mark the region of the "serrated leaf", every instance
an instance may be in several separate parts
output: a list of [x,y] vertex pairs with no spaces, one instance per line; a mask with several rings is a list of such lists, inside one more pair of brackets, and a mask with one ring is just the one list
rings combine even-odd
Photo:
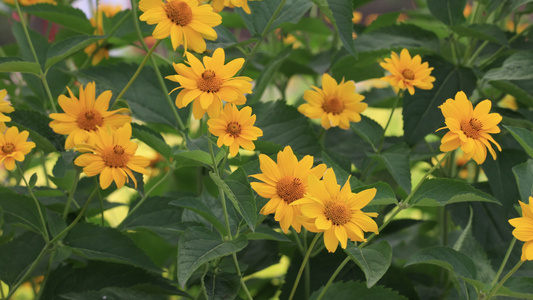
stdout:
[[376,284],[387,271],[392,261],[392,250],[390,246],[386,241],[384,241],[368,246],[361,249],[350,243],[346,249],[344,250],[347,254],[361,269],[365,274],[366,280],[366,285],[369,289]]
[[29,131],[29,138],[35,143],[37,148],[38,148],[46,153],[60,151],[64,149],[64,145],[65,137],[55,133],[49,126],[49,122],[52,121],[49,117],[36,111],[23,109],[18,109],[8,115],[12,118],[10,123],[16,125],[20,131],[25,130]]
[[233,274],[224,273],[218,274],[214,274],[210,272],[206,276],[204,280],[208,299],[218,300],[231,299],[235,299],[240,288],[240,279],[237,275]]
[[533,132],[523,128],[516,127],[503,125],[512,135],[524,149],[527,154],[531,157],[533,157]]
[[353,16],[353,5],[351,0],[327,0],[328,6],[331,12],[332,18],[330,18],[333,25],[334,25],[345,48],[350,54],[356,57],[357,55],[352,34],[353,34],[353,24],[352,20]]
[[503,63],[502,67],[490,70],[485,74],[484,79],[487,80],[526,80],[533,79],[533,51],[518,51],[507,58]]
[[231,241],[223,241],[215,234],[204,227],[195,226],[187,230],[180,239],[178,245],[178,257],[177,261],[178,267],[178,281],[183,288],[189,278],[195,270],[205,263],[217,258],[223,257],[242,250],[248,243],[247,239],[242,235]]
[[463,14],[464,9],[466,5],[467,0],[428,0],[427,3],[429,9],[433,16],[434,16],[445,24],[448,25],[455,25],[460,24],[465,22],[466,20]]
[[370,144],[376,152],[380,142],[383,135],[383,128],[375,121],[367,116],[361,115],[362,118],[360,122],[350,124],[352,129],[357,135]]
[[[19,47],[19,56],[24,60],[38,63],[42,68],[46,59],[46,54],[49,47],[48,40],[42,35],[38,33],[30,28],[27,28],[28,33],[37,57],[37,62],[35,61],[35,57],[28,42],[25,32],[20,22],[12,22],[12,31],[15,38]],[[41,84],[41,81],[36,78],[30,78]]]
[[164,157],[168,160],[171,156],[171,149],[159,132],[157,132],[146,126],[132,123],[132,137],[140,140],[162,155]]
[[[0,191],[0,207],[2,207],[4,217],[4,221],[6,224],[19,225],[37,233],[43,233],[43,230],[40,219],[39,212],[34,201],[28,196],[22,194],[16,193],[10,189],[1,186]],[[44,211],[43,206],[40,211]]]
[[522,202],[528,203],[529,198],[533,193],[533,159],[528,159],[527,163],[519,164],[512,168],[513,174],[514,174]]
[[0,244],[0,280],[6,283],[7,285],[12,286],[18,281],[25,271],[33,262],[38,256],[45,245],[43,238],[39,235],[30,232],[26,232],[21,235],[16,237],[12,240],[4,244]]
[[52,44],[48,50],[47,55],[45,66],[46,70],[55,64],[63,60],[69,56],[86,47],[94,43],[103,38],[103,36],[94,36],[83,35],[79,36],[74,36],[60,41]]
[[413,196],[411,203],[416,206],[443,206],[451,203],[476,201],[489,202],[502,205],[497,199],[490,195],[476,189],[472,186],[463,181],[444,178],[436,178],[434,179],[426,179],[415,193]]
[[278,53],[267,63],[264,69],[263,69],[255,82],[253,92],[250,96],[248,102],[250,104],[259,102],[259,101],[265,90],[270,83],[275,77],[276,72],[277,72],[284,61],[288,58],[292,51],[292,47],[288,47]]
[[34,62],[24,61],[18,58],[14,57],[0,57],[0,72],[5,72],[9,73],[14,72],[28,73],[33,74],[39,76],[41,71],[39,63]]
[[406,145],[402,143],[387,149],[380,154],[374,155],[376,158],[384,164],[389,172],[395,180],[402,188],[405,192],[410,193],[411,191],[411,176],[409,160],[409,156],[410,150]]
[[384,77],[384,69],[376,61],[374,56],[364,53],[359,55],[358,59],[351,55],[347,55],[335,61],[331,69],[332,77],[336,79],[339,83],[343,79],[347,81],[350,80],[357,82],[363,81],[369,79]]
[[91,34],[95,30],[85,15],[81,10],[71,6],[61,5],[54,5],[42,3],[39,3],[34,5],[21,7],[22,11],[64,26],[69,29],[84,34]]
[[529,277],[516,277],[512,276],[505,282],[504,286],[500,287],[495,296],[502,296],[518,298],[523,299],[533,299],[533,278]]
[[[361,300],[378,300],[382,299],[393,300],[406,300],[408,299],[397,292],[382,286],[374,286],[368,289],[364,282],[356,282],[350,281],[346,282],[338,281],[331,284],[331,285],[324,295],[322,299],[330,299],[343,300],[354,299],[354,297]],[[322,287],[311,294],[310,300],[316,300],[324,287]]]
[[502,45],[507,45],[507,37],[505,34],[505,32],[496,25],[492,24],[473,24],[466,26],[453,26],[450,28],[460,36],[472,37],[477,39],[490,41]]
[[205,219],[217,229],[222,235],[227,235],[227,231],[225,227],[218,219],[214,213],[201,201],[195,198],[191,197],[184,197],[177,200],[172,201],[168,204],[188,209],[194,212],[199,215]]
[[355,193],[357,193],[367,189],[376,188],[377,190],[376,195],[367,206],[376,205],[380,205],[397,204],[398,202],[396,195],[392,189],[387,183],[383,182],[378,182],[370,185],[360,186],[351,190]]
[[290,239],[285,235],[278,232],[271,228],[264,225],[260,225],[256,227],[254,232],[251,232],[245,235],[250,240],[271,240],[283,242],[290,242]]
[[74,252],[76,252],[89,259],[110,262],[122,263],[136,266],[155,273],[160,273],[161,271],[149,258],[142,250],[138,248],[132,240],[121,232],[113,228],[105,227],[101,227],[87,223],[79,223],[70,230],[63,241],[64,244],[70,246]]
[[51,210],[46,210],[47,221],[47,225],[52,237],[55,237],[61,233],[67,226],[65,220],[57,213],[50,211]]
[[472,279],[476,279],[477,276],[475,266],[471,259],[466,255],[451,248],[442,246],[435,246],[423,249],[412,255],[405,264],[404,267],[416,264],[433,264],[444,268],[464,278]]

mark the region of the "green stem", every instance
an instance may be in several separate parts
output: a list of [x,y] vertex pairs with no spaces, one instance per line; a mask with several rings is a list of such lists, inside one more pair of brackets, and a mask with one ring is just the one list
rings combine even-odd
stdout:
[[248,54],[242,67],[238,73],[237,72],[237,76],[243,72],[247,67],[251,59],[252,59],[259,47],[259,46],[268,33],[273,24],[273,23],[281,11],[287,0],[282,0],[272,15],[262,33],[261,34],[260,38],[256,43],[249,54]]
[[10,299],[11,297],[16,291],[21,284],[25,282],[27,278],[35,269],[40,261],[44,256],[47,252],[48,248],[50,247],[51,243],[47,242],[37,257],[26,271],[16,283],[11,287],[10,288],[7,296],[6,299]]
[[498,284],[498,285],[491,289],[491,291],[487,297],[486,299],[488,300],[495,296],[497,292],[508,279],[517,271],[524,262],[525,261],[520,260],[513,268],[514,269],[510,270]]
[[57,113],[57,111],[49,86],[46,78],[47,74],[48,73],[42,73],[42,70],[41,72],[41,76],[40,76],[42,81],[51,106],[52,111],[55,113]]
[[516,242],[516,238],[513,238],[510,244],[502,262],[498,271],[493,280],[491,284],[491,286],[495,286],[501,274],[502,273],[514,246]]
[[468,60],[466,65],[471,67],[475,60],[481,52],[489,42],[487,41],[486,41],[482,43],[470,57],[470,59]]
[[322,299],[336,277],[344,267],[350,260],[349,256],[348,258],[347,256],[344,261],[339,265],[330,278],[326,284],[317,298],[317,300],[321,300]]
[[395,110],[398,104],[399,100],[402,96],[403,95],[403,91],[400,90],[397,95],[393,104],[393,106],[387,122],[383,132],[383,135],[380,142],[380,146],[378,148],[377,154],[380,154],[384,143],[385,137],[386,132],[390,124]]
[[[179,115],[175,105],[169,95],[169,93],[160,71],[157,64],[155,57],[151,56],[151,62],[155,70],[156,76],[162,90],[178,124],[178,128],[182,133],[185,129],[185,126],[182,121]],[[137,0],[131,0],[131,10],[133,13],[133,20],[134,26],[140,42],[145,51],[148,53],[149,49],[144,41],[140,27],[138,23],[137,10]]]
[[22,170],[21,166],[17,161],[16,164],[17,169],[29,192],[31,197],[34,201],[38,211],[42,228],[43,230],[43,234],[47,242],[49,241],[49,237],[43,214],[41,209],[40,204],[33,192],[32,189],[26,179]]
[[[492,61],[500,55],[500,53],[509,48],[506,46],[502,46],[490,57],[485,60],[479,64],[479,68],[481,69],[492,62]],[[533,26],[533,25],[529,25],[525,30],[520,33],[517,33],[516,35],[509,39],[508,44],[512,43],[515,40],[519,37],[527,33]]]
[[77,168],[76,171],[76,173],[73,184],[71,188],[68,193],[68,196],[67,201],[64,208],[62,217],[65,221],[66,219],[71,206],[74,196],[74,194],[78,184],[81,171],[81,170]]
[[321,231],[320,233],[316,234],[309,247],[306,253],[299,270],[289,297],[289,300],[293,299],[295,293],[303,271],[307,264],[307,262],[314,247],[319,238],[323,235]]

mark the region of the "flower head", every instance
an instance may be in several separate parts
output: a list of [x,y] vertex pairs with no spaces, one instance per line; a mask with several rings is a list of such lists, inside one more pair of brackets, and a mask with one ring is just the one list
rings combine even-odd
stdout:
[[193,114],[196,119],[201,119],[206,112],[212,118],[218,117],[222,109],[222,101],[233,103],[240,105],[244,104],[246,101],[245,93],[252,93],[251,78],[242,76],[233,77],[241,68],[244,62],[243,58],[235,59],[225,64],[225,53],[222,48],[218,48],[214,52],[212,57],[203,56],[203,63],[190,53],[186,54],[190,68],[184,64],[174,64],[174,68],[178,75],[167,76],[166,78],[180,84],[180,87],[173,90],[182,89],[176,97],[176,107],[181,108],[186,106],[194,100],[193,107]]
[[6,128],[5,122],[10,122],[11,118],[3,114],[6,113],[10,113],[14,111],[14,109],[9,102],[5,100],[5,99],[7,95],[7,91],[5,89],[1,89],[3,90],[0,90],[0,132],[4,132]]
[[358,193],[352,193],[349,181],[349,179],[342,188],[337,183],[336,177],[332,169],[328,169],[324,175],[323,181],[311,174],[308,179],[309,189],[309,194],[302,199],[292,203],[292,205],[301,205],[300,209],[303,215],[314,220],[314,224],[319,232],[324,232],[324,242],[326,247],[329,252],[335,252],[340,241],[342,249],[346,248],[348,238],[353,241],[365,241],[364,232],[371,232],[378,233],[378,228],[376,222],[369,217],[377,217],[377,213],[366,213],[360,210],[367,205],[376,195],[376,189],[374,188],[365,190]]
[[262,181],[263,182],[252,182],[251,187],[263,198],[270,199],[260,212],[264,215],[275,213],[274,219],[279,222],[283,231],[287,233],[290,226],[300,233],[302,223],[301,214],[299,206],[294,206],[290,204],[304,197],[309,190],[308,177],[311,173],[318,178],[321,178],[327,168],[324,163],[313,168],[313,157],[308,155],[299,161],[294,154],[290,146],[286,146],[284,150],[279,152],[277,156],[277,164],[269,157],[263,154],[259,156],[261,170],[263,173],[250,176]]
[[252,110],[248,105],[239,111],[235,105],[228,103],[224,106],[224,109],[219,118],[213,118],[208,120],[209,132],[218,137],[217,144],[219,148],[223,145],[229,146],[230,154],[235,157],[237,154],[240,147],[241,147],[247,150],[254,150],[255,148],[253,141],[264,134],[258,127],[253,126],[257,117],[252,114]]
[[220,12],[225,6],[232,7],[241,7],[247,14],[251,14],[251,11],[248,5],[248,0],[213,0],[211,4],[212,5],[215,12]]
[[350,129],[350,122],[359,122],[361,119],[360,113],[364,111],[369,105],[361,102],[365,97],[355,92],[355,83],[352,81],[344,82],[344,79],[339,85],[329,74],[324,74],[322,78],[322,89],[313,86],[313,90],[304,91],[304,98],[307,102],[298,107],[299,112],[312,119],[320,118],[322,127],[326,129],[338,126],[343,129]]
[[27,141],[29,135],[29,131],[23,131],[19,133],[18,127],[9,127],[5,133],[5,134],[0,132],[0,163],[3,163],[7,170],[13,170],[15,166],[15,160],[20,162],[24,161],[26,155],[35,147],[35,143]]
[[148,158],[141,156],[135,155],[138,145],[130,140],[132,132],[131,126],[128,122],[124,126],[119,128],[115,132],[110,132],[109,128],[104,128],[100,127],[97,131],[91,132],[93,144],[91,145],[85,144],[77,145],[76,150],[83,152],[88,152],[81,155],[75,159],[74,163],[78,166],[83,167],[83,172],[90,177],[100,174],[100,185],[102,189],[107,189],[114,180],[118,188],[121,188],[130,177],[136,187],[137,183],[132,171],[144,174],[149,174],[145,168],[151,162]]
[[158,0],[140,0],[139,7],[144,13],[139,17],[141,21],[145,21],[149,24],[158,24],[153,32],[153,36],[157,39],[164,39],[170,35],[173,49],[175,50],[178,46],[183,44],[186,52],[189,48],[196,52],[201,53],[206,50],[206,44],[204,39],[213,40],[217,40],[217,33],[212,27],[218,26],[222,21],[221,16],[213,11],[213,8],[209,5],[198,5],[198,0],[169,0],[165,2]]
[[392,74],[381,78],[381,79],[389,82],[394,87],[401,89],[407,89],[412,96],[414,93],[414,87],[427,90],[432,89],[435,78],[429,75],[434,68],[429,68],[427,62],[422,63],[420,55],[417,55],[412,58],[407,49],[403,49],[399,56],[393,51],[390,58],[385,58],[385,62],[380,63],[381,67],[390,72]]
[[440,150],[444,152],[452,151],[460,147],[468,159],[473,158],[479,165],[485,161],[488,149],[494,159],[496,159],[496,154],[489,141],[496,145],[499,151],[502,151],[500,146],[492,137],[490,134],[501,132],[497,125],[503,118],[497,113],[489,113],[491,106],[491,100],[480,101],[474,110],[473,105],[467,98],[464,92],[460,91],[455,95],[455,99],[448,99],[440,107],[445,118],[446,127],[440,128],[439,130],[447,128],[451,130],[445,134],[441,141]]
[[522,209],[522,217],[514,218],[509,220],[510,224],[515,227],[512,233],[515,238],[521,241],[525,242],[522,249],[522,253],[521,260],[524,261],[529,260],[533,260],[533,197],[529,196],[529,204],[526,204],[520,201],[519,202]]
[[[99,4],[98,8],[97,17],[90,18],[91,25],[95,28],[94,35],[104,35],[103,18],[103,14],[108,18],[112,17],[116,14],[121,11],[121,6],[119,5]],[[91,63],[96,66],[103,58],[109,59],[109,44],[102,44],[102,41],[87,46],[83,51],[89,56],[93,55]],[[93,52],[98,51],[95,53]]]
[[70,97],[60,95],[58,99],[59,104],[65,113],[54,113],[50,114],[50,118],[55,119],[49,125],[56,133],[68,135],[65,144],[66,149],[72,148],[77,144],[85,143],[89,137],[89,133],[95,131],[100,127],[109,127],[115,129],[127,123],[131,122],[131,117],[126,115],[119,114],[130,111],[124,108],[107,112],[112,95],[111,91],[106,91],[101,94],[95,99],[95,83],[91,82],[86,85],[85,89],[81,86],[78,100],[69,88],[68,90]]

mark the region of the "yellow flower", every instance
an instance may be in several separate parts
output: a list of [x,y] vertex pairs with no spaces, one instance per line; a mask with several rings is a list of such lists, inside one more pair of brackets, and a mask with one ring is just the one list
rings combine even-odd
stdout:
[[83,167],[83,172],[90,177],[100,174],[100,185],[102,189],[107,189],[114,180],[119,189],[128,181],[128,175],[137,187],[137,182],[132,172],[133,171],[144,174],[149,174],[145,168],[151,162],[148,158],[141,156],[135,155],[138,145],[130,140],[132,132],[131,125],[127,122],[123,127],[119,128],[114,132],[110,132],[108,129],[100,127],[97,131],[91,133],[93,142],[93,145],[84,144],[78,145],[76,150],[83,152],[91,152],[80,155],[74,162],[78,166]]
[[113,130],[127,123],[131,122],[131,117],[119,114],[130,111],[125,108],[112,111],[107,111],[112,94],[111,91],[106,91],[99,95],[95,101],[95,82],[87,83],[85,90],[80,86],[79,99],[75,97],[69,88],[70,98],[63,95],[59,95],[58,102],[65,113],[54,113],[50,114],[50,118],[55,119],[49,125],[56,133],[61,134],[68,135],[65,144],[66,149],[73,148],[76,144],[80,144],[87,141],[90,132],[96,131],[98,127],[105,127],[110,126]]
[[159,0],[141,0],[138,7],[144,12],[140,17],[140,21],[145,21],[149,24],[158,24],[153,32],[153,36],[157,39],[164,39],[170,35],[173,48],[175,51],[178,46],[183,44],[185,51],[189,48],[196,52],[201,53],[206,50],[206,44],[204,39],[217,40],[217,34],[212,27],[218,26],[223,21],[219,14],[215,13],[210,5],[198,5],[198,0],[168,0],[166,3]]
[[35,147],[35,143],[27,141],[29,135],[29,131],[23,131],[19,133],[18,127],[9,127],[5,133],[5,134],[0,132],[0,163],[4,163],[5,168],[8,170],[13,170],[15,166],[15,160],[20,162],[24,161],[26,155]]
[[211,4],[212,5],[215,12],[220,12],[225,6],[232,7],[241,7],[247,14],[251,14],[251,11],[248,5],[248,0],[213,0]]
[[308,179],[309,189],[309,193],[303,199],[293,202],[292,205],[301,205],[300,209],[303,215],[314,220],[314,224],[319,232],[324,232],[324,242],[326,247],[329,252],[335,252],[340,241],[342,249],[346,249],[348,237],[353,241],[367,241],[364,237],[364,232],[373,232],[378,234],[378,228],[376,222],[369,217],[377,217],[377,213],[366,213],[360,210],[364,207],[375,197],[376,192],[375,188],[365,190],[358,193],[352,193],[349,181],[349,179],[341,189],[337,182],[336,177],[332,169],[328,169],[324,175],[323,181],[311,174]]
[[487,100],[481,101],[473,110],[473,105],[467,98],[464,92],[460,91],[455,95],[455,99],[447,99],[445,103],[440,106],[445,119],[446,126],[437,130],[448,128],[450,131],[445,134],[441,141],[440,150],[444,152],[452,151],[460,147],[468,159],[473,158],[479,165],[485,161],[488,149],[495,160],[496,154],[489,141],[496,145],[499,151],[501,151],[500,145],[494,140],[490,134],[499,133],[500,131],[498,124],[503,118],[497,113],[489,113],[491,106],[491,101]]
[[414,87],[427,90],[432,89],[435,78],[430,75],[433,68],[429,68],[427,62],[422,63],[420,55],[417,55],[412,58],[407,49],[403,49],[399,56],[394,52],[392,52],[391,58],[385,58],[385,62],[380,63],[381,67],[390,72],[392,74],[381,78],[381,79],[389,82],[394,87],[402,89],[407,89],[412,96],[414,93]]
[[[112,17],[116,14],[121,11],[121,6],[119,5],[100,4],[98,7],[97,20],[94,17],[90,19],[91,25],[95,28],[94,35],[104,35],[103,22],[103,14],[108,18]],[[93,56],[91,61],[92,65],[97,65],[104,57],[109,60],[109,44],[102,45],[102,41],[87,46],[83,51],[89,56],[94,55]],[[93,55],[93,54],[97,49],[97,52]]]
[[514,218],[509,220],[510,224],[515,227],[512,233],[516,239],[517,239],[526,243],[523,245],[521,259],[523,261],[529,260],[533,260],[533,197],[529,196],[529,204],[526,204],[520,201],[519,202],[522,209],[522,217]]
[[224,109],[219,118],[213,118],[208,120],[209,132],[218,137],[217,144],[219,148],[223,145],[229,146],[231,156],[235,157],[237,154],[240,147],[247,150],[254,150],[255,148],[253,141],[264,134],[258,127],[253,126],[256,120],[256,115],[251,115],[252,111],[248,105],[239,111],[235,105],[228,103],[224,107]]
[[312,174],[320,179],[328,167],[324,163],[313,168],[313,157],[308,155],[299,162],[294,154],[290,146],[286,146],[284,150],[279,152],[277,156],[277,164],[269,157],[263,154],[259,156],[261,170],[263,173],[250,176],[264,182],[252,182],[251,187],[263,198],[270,199],[260,212],[264,215],[275,213],[274,219],[279,222],[283,231],[287,233],[290,226],[300,233],[302,223],[301,214],[299,206],[290,205],[291,203],[304,197],[309,190],[308,181],[308,176]]
[[166,78],[180,84],[180,87],[173,90],[182,89],[176,97],[176,107],[181,108],[185,107],[190,103],[196,99],[193,104],[193,114],[196,119],[201,119],[207,111],[210,118],[214,118],[218,117],[222,109],[222,101],[233,103],[240,105],[244,104],[246,101],[245,93],[252,93],[251,78],[242,76],[233,77],[241,68],[244,62],[243,58],[235,59],[225,64],[225,53],[222,48],[218,48],[214,52],[212,57],[203,56],[203,63],[190,53],[186,54],[190,68],[184,64],[173,64],[174,68],[178,75],[167,76]]
[[299,112],[312,119],[321,118],[321,124],[323,128],[327,129],[338,126],[343,129],[350,129],[350,122],[359,122],[361,119],[360,113],[364,111],[369,105],[361,102],[365,97],[355,92],[355,83],[352,81],[344,82],[344,78],[339,85],[329,74],[324,74],[322,78],[322,89],[312,86],[313,90],[305,91],[303,98],[308,102],[298,107]]
[[0,90],[0,132],[4,132],[6,128],[5,122],[10,122],[11,118],[3,114],[6,113],[10,113],[14,111],[14,109],[9,102],[5,100],[5,99],[7,95],[7,91],[5,89],[1,89],[3,90]]
[[351,18],[353,24],[357,24],[361,22],[362,20],[362,13],[354,10],[353,13],[353,15],[352,20]]
[[[55,5],[57,4],[55,0],[19,0],[19,4],[22,6],[28,6],[37,4],[42,3],[46,3],[50,4]],[[10,4],[14,5],[14,0],[4,0],[4,2]]]

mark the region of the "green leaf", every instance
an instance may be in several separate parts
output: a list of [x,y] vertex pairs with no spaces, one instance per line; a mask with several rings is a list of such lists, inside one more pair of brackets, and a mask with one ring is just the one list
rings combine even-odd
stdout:
[[504,31],[497,26],[492,24],[473,24],[466,26],[451,26],[452,30],[460,36],[470,37],[482,40],[490,41],[502,45],[507,45],[507,37]]
[[394,192],[388,184],[384,182],[379,182],[369,185],[362,186],[352,189],[353,193],[357,193],[367,189],[376,188],[377,190],[376,195],[367,206],[378,205],[398,204],[398,201]]
[[62,217],[62,216],[57,213],[53,212],[49,210],[46,210],[47,225],[52,237],[55,237],[59,235],[67,226],[65,221]]
[[503,125],[512,135],[524,149],[529,156],[533,158],[533,132],[523,128],[516,127]]
[[[397,293],[399,292],[380,286],[374,286],[369,288],[362,282],[347,281],[349,282],[335,281],[329,288],[324,295],[322,299],[328,299],[345,300],[357,298],[363,300],[378,300],[382,299],[393,300],[406,300],[407,298]],[[312,293],[310,300],[316,300],[324,287],[322,287]]]
[[466,255],[451,248],[442,246],[432,246],[434,247],[425,248],[412,255],[405,264],[404,267],[423,263],[436,265],[444,268],[458,275],[463,278],[476,279],[477,276],[475,266],[471,259]]
[[210,208],[206,206],[203,202],[198,199],[191,197],[184,197],[177,200],[172,201],[168,204],[188,209],[194,212],[205,219],[217,229],[221,234],[226,235],[227,231],[225,227],[218,219],[216,215],[212,212]]
[[350,187],[353,189],[361,186],[363,183],[358,179],[354,176],[350,176],[350,174],[340,167],[326,152],[322,152],[322,160],[325,165],[329,168],[332,168],[336,176],[338,184],[342,186],[346,183],[349,178],[350,180]]
[[519,277],[511,276],[505,283],[498,291],[494,296],[501,296],[512,297],[522,299],[533,299],[533,278],[529,277]]
[[403,144],[398,144],[382,152],[381,154],[371,155],[375,157],[384,164],[389,172],[400,186],[405,192],[410,193],[411,191],[411,177],[409,159],[409,154],[410,150],[407,145]]
[[236,299],[238,292],[240,288],[240,278],[235,274],[224,273],[214,274],[209,272],[204,279],[205,283],[206,292],[209,299]]
[[183,287],[193,272],[205,263],[218,258],[226,256],[244,249],[249,241],[242,235],[231,241],[223,241],[214,233],[203,227],[196,226],[188,229],[179,240],[178,247],[178,256],[177,260],[178,268],[178,282]]
[[71,55],[103,38],[103,36],[95,36],[82,35],[70,37],[52,44],[48,50],[47,55],[45,66],[46,70],[55,64],[63,60]]
[[467,0],[428,0],[427,4],[429,9],[433,16],[434,16],[445,24],[448,25],[455,25],[460,24],[465,22],[466,20],[463,14],[464,9],[466,5]]
[[345,49],[352,55],[356,57],[357,55],[352,34],[353,34],[353,24],[352,20],[353,16],[353,5],[351,0],[327,0],[328,6],[331,12],[331,16],[328,16],[330,20],[336,29],[342,42]]
[[533,88],[529,80],[515,80],[511,81],[503,80],[495,80],[490,82],[491,85],[505,93],[509,94],[515,97],[516,101],[521,103],[528,107],[533,107]]
[[290,239],[285,235],[278,232],[271,228],[264,225],[260,225],[256,227],[254,232],[249,232],[251,233],[246,234],[247,239],[250,240],[271,240],[283,242],[290,242]]
[[227,49],[232,46],[238,43],[237,39],[235,37],[231,31],[223,25],[219,25],[213,28],[216,31],[217,35],[217,39],[214,41],[206,40],[206,45],[208,50],[215,50],[218,48],[222,48]]
[[292,47],[287,47],[275,55],[266,65],[255,82],[253,93],[248,100],[248,104],[257,103],[259,101],[267,87],[275,77],[275,75],[281,66],[284,61],[288,58],[292,51]]
[[519,164],[512,168],[513,173],[516,181],[522,202],[528,203],[529,197],[533,195],[533,159],[528,159],[527,163]]
[[82,34],[92,34],[94,30],[93,27],[83,12],[79,9],[65,5],[60,5],[42,4],[43,3],[29,6],[20,7],[22,11],[64,26],[69,29]]
[[383,128],[375,121],[367,116],[361,115],[362,118],[360,122],[355,123],[351,123],[351,127],[354,132],[360,137],[371,145],[374,151],[377,151],[380,142],[383,135]]
[[484,80],[520,80],[533,79],[533,51],[518,51],[507,58],[503,63],[502,67],[490,70],[484,75]]
[[[39,212],[34,201],[28,196],[22,194],[16,193],[10,189],[4,187],[0,187],[0,206],[3,211],[5,224],[19,225],[37,233],[43,233],[43,230],[40,219]],[[40,211],[44,211],[43,206]]]
[[389,244],[385,240],[380,242],[360,249],[354,245],[350,243],[348,247],[344,250],[349,257],[358,265],[365,274],[367,287],[370,288],[375,285],[388,270],[392,260],[392,250]]
[[39,76],[41,71],[39,64],[34,62],[24,61],[18,58],[14,57],[0,57],[0,72],[5,72],[9,73],[13,72],[30,73]]
[[0,280],[12,287],[20,278],[38,256],[45,244],[43,238],[39,235],[30,232],[26,232],[21,235],[16,237],[7,243],[3,244],[0,244]]
[[[34,56],[25,34],[25,32],[20,22],[12,22],[12,31],[15,38],[19,47],[19,55],[22,60],[28,61],[35,62],[35,56]],[[42,35],[35,31],[30,28],[27,28],[38,61],[36,63],[40,64],[41,68],[44,64],[46,59],[46,54],[49,47],[48,40]],[[32,78],[40,84],[42,84],[38,78]]]
[[161,271],[149,258],[143,251],[139,249],[131,239],[116,229],[107,227],[101,227],[87,223],[79,223],[70,230],[63,241],[65,245],[71,246],[72,250],[91,260],[97,260],[127,264],[139,267],[152,272],[160,273]]
[[266,141],[281,146],[273,152],[264,152],[259,143],[256,143],[257,149],[265,154],[275,154],[283,147],[290,145],[294,152],[301,154],[317,155],[321,151],[317,137],[315,133],[309,124],[309,119],[297,111],[296,107],[289,106],[283,101],[275,101],[277,102],[259,103],[251,107],[258,118],[254,126],[259,127],[263,132],[263,136],[259,138],[259,141]]
[[384,70],[375,60],[375,56],[370,56],[366,53],[362,53],[364,54],[360,54],[358,59],[351,55],[347,55],[337,60],[331,68],[332,76],[339,82],[343,79],[348,80],[352,80],[357,82],[369,79],[378,78],[384,76]]
[[60,151],[64,149],[65,137],[56,133],[50,128],[49,124],[51,120],[48,116],[36,111],[23,109],[18,109],[8,115],[12,118],[10,123],[17,126],[20,131],[25,130],[29,131],[29,138],[35,143],[37,148],[47,153]]
[[[236,10],[243,20],[250,33],[252,36],[261,35],[281,2],[281,0],[270,0],[268,1],[252,1],[248,3],[252,14],[249,15],[241,9]],[[311,8],[313,2],[306,0],[287,0],[285,4],[273,22],[270,28],[270,32],[275,29],[285,22],[297,23],[302,16]]]
[[168,160],[171,156],[171,149],[159,132],[155,131],[148,127],[134,123],[132,123],[132,137],[138,139],[146,144],[159,153]]
[[364,29],[364,32],[369,32],[381,28],[396,25],[398,22],[398,16],[399,18],[401,12],[397,11],[393,12],[392,12],[381,14]]
[[444,178],[436,178],[434,179],[426,179],[415,193],[413,196],[411,203],[416,206],[443,206],[451,203],[477,201],[489,202],[501,205],[499,201],[492,196],[474,188],[473,186],[463,181]]
[[135,289],[125,288],[112,287],[108,287],[103,289],[99,291],[87,291],[79,293],[70,293],[61,295],[61,299],[74,300],[92,300],[96,299],[115,300],[129,299],[144,300],[161,300],[161,295],[152,295],[145,293],[139,291]]
[[456,91],[464,91],[466,95],[470,95],[476,85],[476,77],[472,70],[464,67],[456,67],[446,62],[439,59],[428,59],[429,66],[434,68],[431,74],[436,78],[433,89],[429,90],[425,90],[415,89],[415,94],[411,95],[405,92],[403,107],[404,131],[404,140],[410,145],[414,145],[423,140],[426,135],[433,133],[439,128],[444,126],[444,118],[439,106],[449,98],[455,98]]

